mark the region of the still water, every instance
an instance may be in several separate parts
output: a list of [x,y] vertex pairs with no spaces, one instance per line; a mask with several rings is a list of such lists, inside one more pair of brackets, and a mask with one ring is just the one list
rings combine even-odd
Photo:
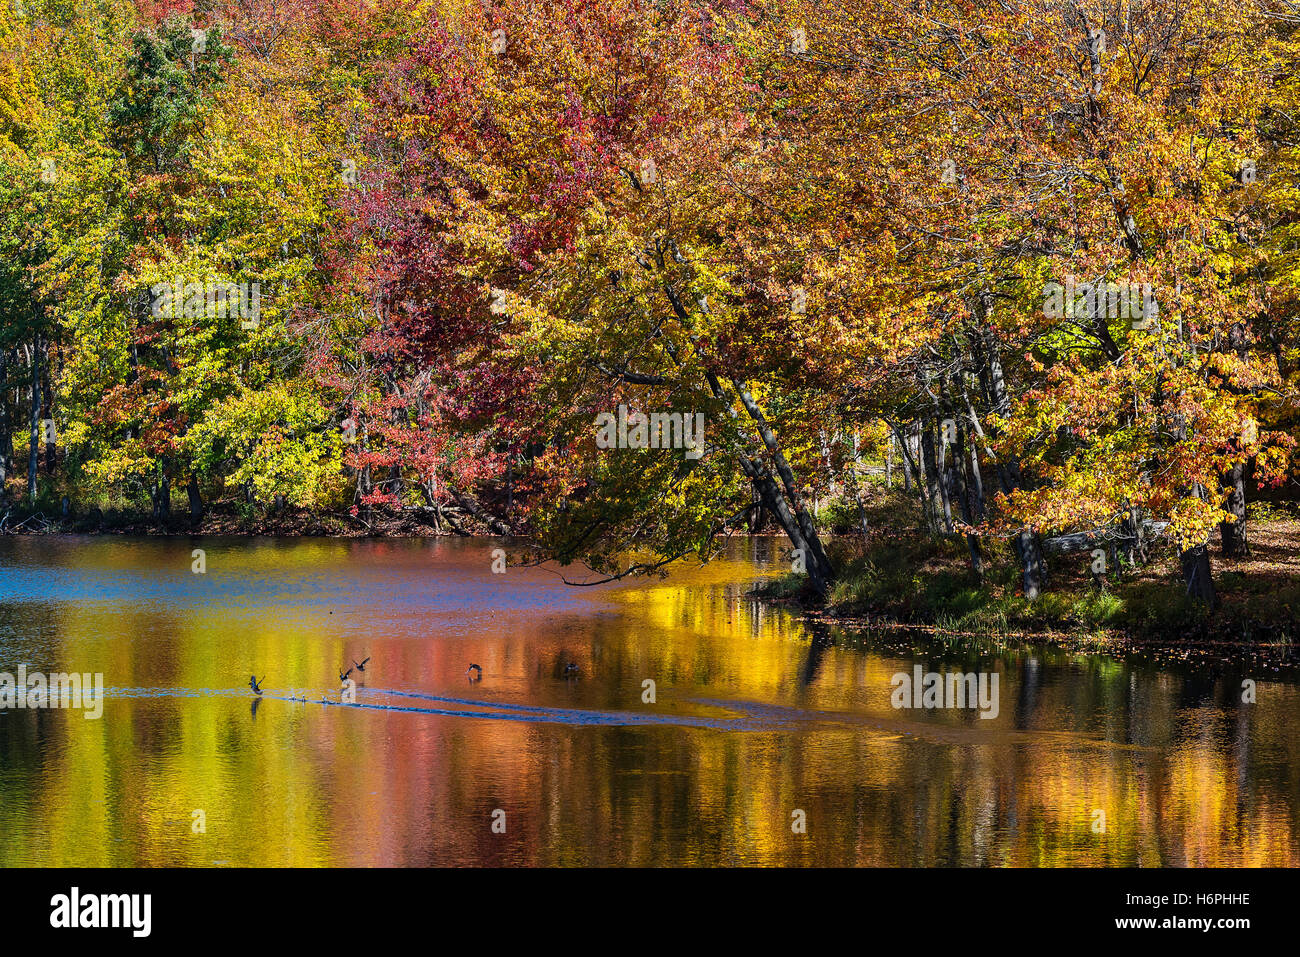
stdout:
[[[0,712],[0,865],[362,865],[1283,865],[1300,865],[1300,686],[1258,677],[1256,704],[1240,704],[1242,675],[1214,677],[1035,648],[943,654],[919,641],[912,647],[821,629],[744,597],[757,581],[780,570],[772,541],[743,539],[708,567],[681,565],[667,578],[575,589],[550,570],[513,567],[493,575],[490,540],[0,539],[0,672],[100,672],[106,688],[100,719],[70,708]],[[990,720],[974,709],[894,709],[892,675],[928,670],[998,673],[999,710]],[[370,656],[352,704],[339,703],[339,671]],[[246,687],[251,673],[266,677],[261,700]],[[206,573],[192,571],[195,547],[206,550]],[[481,682],[465,677],[471,662],[482,666]]]

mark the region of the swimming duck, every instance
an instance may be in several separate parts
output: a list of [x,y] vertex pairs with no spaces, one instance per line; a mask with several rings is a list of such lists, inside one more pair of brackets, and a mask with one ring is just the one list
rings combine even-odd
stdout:
[[471,681],[477,681],[482,679],[482,669],[478,664],[472,663],[467,669],[465,673],[469,677]]

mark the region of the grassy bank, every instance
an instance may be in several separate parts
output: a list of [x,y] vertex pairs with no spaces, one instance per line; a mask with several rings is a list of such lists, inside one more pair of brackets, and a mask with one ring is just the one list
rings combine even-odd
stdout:
[[1088,552],[1050,556],[1047,590],[1032,602],[1021,596],[1019,574],[1008,544],[996,543],[987,552],[983,582],[974,580],[964,540],[933,540],[922,534],[870,535],[865,545],[860,535],[839,535],[831,545],[842,571],[824,603],[810,593],[804,575],[788,574],[774,579],[755,593],[764,598],[801,605],[813,616],[850,627],[921,626],[946,634],[1039,640],[1074,648],[1121,653],[1139,651],[1168,656],[1264,661],[1271,667],[1294,667],[1300,638],[1300,517],[1290,508],[1258,506],[1250,517],[1251,557],[1237,560],[1212,559],[1220,606],[1212,610],[1186,597],[1176,555],[1170,547],[1154,546],[1147,566],[1094,578]]

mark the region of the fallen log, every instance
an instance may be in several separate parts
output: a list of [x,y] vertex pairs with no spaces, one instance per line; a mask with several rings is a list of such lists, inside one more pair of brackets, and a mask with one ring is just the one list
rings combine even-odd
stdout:
[[[1042,546],[1045,552],[1056,554],[1084,551],[1106,547],[1113,544],[1135,543],[1134,537],[1123,533],[1120,526],[1104,528],[1098,528],[1042,539]],[[1141,525],[1143,541],[1152,541],[1160,537],[1168,526],[1168,522],[1155,522],[1146,519]]]
[[473,517],[489,527],[493,531],[502,535],[513,535],[512,530],[508,524],[482,507],[470,493],[459,492],[453,489],[451,493],[454,499]]

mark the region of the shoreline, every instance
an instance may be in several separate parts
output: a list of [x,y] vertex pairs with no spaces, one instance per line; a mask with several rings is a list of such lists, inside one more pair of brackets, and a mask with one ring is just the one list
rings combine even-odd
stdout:
[[[746,597],[786,610],[814,628],[835,629],[889,647],[907,647],[914,651],[919,639],[935,650],[937,646],[991,650],[1026,645],[1044,646],[1070,653],[1143,661],[1159,666],[1182,664],[1218,670],[1249,669],[1292,677],[1300,676],[1300,647],[1289,638],[1288,621],[1235,616],[1222,610],[1206,617],[1196,629],[1172,624],[1167,635],[1119,626],[1091,627],[1081,623],[1043,622],[1041,626],[1010,625],[1004,630],[953,627],[938,617],[912,615],[907,618],[886,611],[816,600],[802,593],[783,593],[771,585],[746,592]],[[323,513],[291,508],[255,518],[241,515],[237,505],[218,503],[196,525],[185,516],[162,520],[136,514],[106,513],[49,517],[39,510],[18,521],[0,524],[0,536],[19,538],[82,536],[165,538],[305,538],[364,539],[510,538],[479,524],[469,529],[435,528],[432,509],[396,514],[375,509],[367,518],[347,513]],[[775,533],[760,533],[758,537],[779,538]]]
[[196,523],[184,514],[162,519],[136,513],[101,512],[97,509],[85,514],[49,515],[39,510],[11,521],[7,512],[0,523],[0,537],[35,537],[61,535],[86,535],[155,537],[159,538],[200,537],[366,538],[371,537],[419,538],[462,537],[501,537],[479,524],[462,520],[458,524],[472,526],[468,531],[436,526],[432,510],[421,510],[396,515],[376,510],[367,517],[365,511],[355,516],[345,512],[317,512],[292,508],[253,517],[240,514],[238,506],[231,503],[217,503],[206,510],[203,518]]
[[[964,650],[992,654],[1012,648],[1038,646],[1069,654],[1108,657],[1128,662],[1147,663],[1155,667],[1187,666],[1216,672],[1239,671],[1246,677],[1300,679],[1300,648],[1290,640],[1233,639],[1221,636],[1224,629],[1249,624],[1260,637],[1283,626],[1285,622],[1243,622],[1233,618],[1211,623],[1198,634],[1172,634],[1167,637],[1112,628],[1103,631],[1065,630],[1047,625],[1041,629],[1010,629],[1004,632],[952,629],[937,621],[902,621],[888,616],[848,611],[829,603],[821,604],[763,594],[756,589],[745,596],[784,609],[814,629],[837,629],[852,637],[864,639],[881,648],[909,653]],[[916,647],[923,641],[929,649]]]

